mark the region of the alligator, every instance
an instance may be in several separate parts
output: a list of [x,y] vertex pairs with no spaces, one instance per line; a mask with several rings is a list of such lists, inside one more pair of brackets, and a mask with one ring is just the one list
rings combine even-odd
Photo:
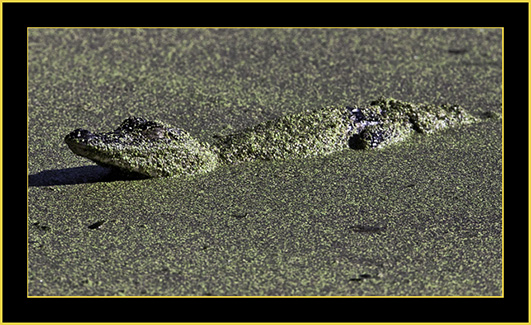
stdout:
[[[209,172],[222,165],[239,163],[251,161],[302,158],[318,155],[325,155],[348,148],[360,150],[365,149],[379,149],[404,140],[415,133],[429,134],[449,127],[476,122],[482,119],[470,114],[458,105],[449,105],[415,104],[390,98],[382,97],[363,107],[347,107],[332,106],[285,116],[264,122],[229,135],[214,135],[212,143],[201,142],[194,138],[187,131],[156,121],[152,121],[139,117],[128,117],[116,130],[105,133],[93,133],[84,129],[77,129],[68,134],[64,139],[69,148],[76,154],[89,159],[102,166],[114,168],[126,173],[139,174],[145,177],[164,177],[199,174]],[[492,113],[488,116],[498,115]]]

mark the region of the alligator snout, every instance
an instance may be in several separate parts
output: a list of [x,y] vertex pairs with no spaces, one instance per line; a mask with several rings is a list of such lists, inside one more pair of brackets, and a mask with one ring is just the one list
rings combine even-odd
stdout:
[[77,154],[82,156],[86,156],[86,147],[88,143],[91,139],[95,139],[96,135],[89,131],[84,129],[79,128],[66,135],[64,141],[73,152]]

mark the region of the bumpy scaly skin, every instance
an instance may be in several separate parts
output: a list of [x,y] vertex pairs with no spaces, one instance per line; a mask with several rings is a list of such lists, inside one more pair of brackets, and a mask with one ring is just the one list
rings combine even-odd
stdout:
[[216,136],[213,146],[223,162],[234,163],[257,160],[267,160],[297,158],[302,158],[315,155],[323,155],[348,148],[348,117],[344,108],[330,107],[323,109],[286,116],[259,124],[236,133],[224,136]]
[[103,166],[110,167],[115,167],[127,172],[137,173],[151,177],[161,177],[199,173],[211,171],[218,166],[219,158],[207,145],[199,142],[193,138],[185,131],[176,128],[172,128],[158,122],[148,121],[142,118],[131,117],[127,119],[113,132],[94,134],[86,130],[76,129],[65,137],[65,142],[74,153],[92,160]]
[[128,118],[113,132],[94,134],[84,129],[76,129],[65,137],[65,141],[74,153],[92,160],[101,165],[115,167],[128,172],[138,173],[151,177],[160,177],[197,174],[210,171],[222,164],[231,164],[249,161],[297,158],[303,158],[316,155],[324,155],[350,147],[354,149],[370,149],[381,148],[393,143],[402,141],[414,132],[429,133],[455,125],[472,123],[477,120],[458,106],[452,105],[435,106],[427,104],[417,105],[393,99],[381,98],[370,103],[369,107],[332,107],[286,116],[259,124],[230,135],[216,136],[211,145],[197,141],[185,131],[177,128],[172,128],[161,123],[134,117]]
[[363,108],[353,108],[347,107],[351,115],[351,128],[353,131],[349,141],[350,147],[356,149],[381,148],[393,143],[402,141],[415,132],[428,134],[446,128],[462,124],[469,124],[478,121],[478,119],[470,115],[459,106],[455,105],[445,105],[437,106],[429,104],[414,104],[389,98],[381,98],[375,101],[371,102],[369,107]]

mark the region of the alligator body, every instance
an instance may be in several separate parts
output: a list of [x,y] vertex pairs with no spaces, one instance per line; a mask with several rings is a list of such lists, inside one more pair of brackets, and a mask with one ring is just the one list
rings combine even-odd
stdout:
[[456,105],[442,105],[438,106],[426,104],[417,105],[393,99],[381,98],[364,107],[329,107],[282,117],[261,123],[232,134],[221,136],[214,136],[214,140],[210,143],[199,142],[184,130],[141,118],[131,117],[127,119],[114,131],[95,134],[83,129],[77,129],[65,136],[65,142],[74,153],[87,158],[103,166],[112,167],[128,172],[141,174],[148,177],[161,177],[198,174],[210,171],[223,164],[235,164],[248,161],[301,158],[317,155],[324,155],[348,148],[355,149],[375,149],[382,148],[390,144],[402,141],[415,132],[430,133],[456,125],[472,123],[478,120]]

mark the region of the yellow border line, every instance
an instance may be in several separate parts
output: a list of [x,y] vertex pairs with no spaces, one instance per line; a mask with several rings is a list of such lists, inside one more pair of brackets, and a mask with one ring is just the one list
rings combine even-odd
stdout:
[[107,3],[111,2],[116,3],[529,3],[529,0],[511,0],[507,1],[499,0],[470,0],[466,1],[460,0],[442,0],[438,1],[430,0],[409,0],[405,1],[395,0],[371,0],[367,1],[361,0],[157,0],[153,1],[141,0],[115,0],[111,1],[107,0],[89,0],[83,1],[61,0],[54,0],[50,1],[42,0],[2,0],[1,3],[23,3],[27,2],[36,3]]
[[[2,186],[0,186],[0,252],[1,259],[0,257],[0,322],[3,322],[3,278],[4,280],[3,271],[3,202],[3,24],[0,27],[0,75],[1,75],[0,82],[0,150],[0,182]],[[0,17],[3,17],[3,7],[4,6],[0,5]],[[28,210],[28,203],[26,207],[27,215],[29,217]],[[27,250],[27,255],[28,257],[29,252]],[[27,272],[29,272],[29,264]],[[29,141],[27,136],[27,143]]]
[[174,27],[170,26],[146,27],[90,27],[70,27],[66,26],[60,27],[46,27],[32,26],[27,29],[502,29],[503,31],[503,27],[484,27],[480,26],[472,27],[380,27],[376,26],[370,27],[351,27],[347,26],[343,27],[272,27],[233,27],[229,26],[217,27],[196,27],[192,26],[188,27]]

